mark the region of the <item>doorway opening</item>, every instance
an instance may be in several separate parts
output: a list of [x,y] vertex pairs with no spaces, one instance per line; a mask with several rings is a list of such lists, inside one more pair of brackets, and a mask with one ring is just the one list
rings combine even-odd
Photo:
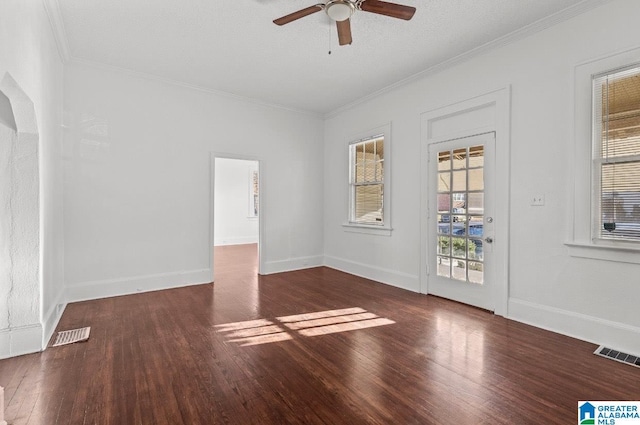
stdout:
[[261,190],[260,163],[257,159],[220,155],[212,155],[211,170],[213,184],[212,223],[211,251],[213,280],[232,275],[236,278],[241,276],[254,277],[260,273],[261,255],[260,243],[261,237]]

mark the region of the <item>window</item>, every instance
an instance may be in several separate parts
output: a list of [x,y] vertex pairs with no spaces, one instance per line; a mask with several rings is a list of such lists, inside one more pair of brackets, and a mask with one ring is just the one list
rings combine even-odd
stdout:
[[248,217],[258,217],[259,205],[259,175],[258,170],[250,170],[249,175],[249,212]]
[[384,193],[385,189],[384,180],[384,145],[385,141],[384,134],[381,134],[351,143],[349,147],[350,169],[350,184],[351,200],[350,223],[384,226]]
[[594,201],[593,210],[593,239],[640,242],[640,66],[636,66],[597,75],[593,78],[593,154],[592,169]]
[[348,160],[348,168],[344,170],[345,180],[348,185],[348,205],[346,213],[347,220],[342,224],[344,231],[358,233],[383,236],[391,236],[390,188],[391,162],[390,156],[391,124],[388,123],[364,132],[351,136],[345,144],[345,160]]
[[[623,131],[613,131],[616,125],[623,125],[622,121],[612,125],[616,112],[620,118],[622,110],[620,106],[612,107],[611,102],[602,103],[602,94],[618,94],[610,85],[622,77],[633,75],[634,67],[637,75],[640,67],[640,48],[635,48],[611,55],[595,59],[576,65],[574,69],[573,125],[573,151],[567,159],[568,169],[572,170],[573,180],[568,189],[572,192],[569,200],[572,222],[567,231],[567,239],[565,243],[572,257],[595,259],[616,262],[640,264],[640,239],[626,237],[621,231],[632,226],[618,218],[618,211],[625,210],[625,220],[628,212],[633,213],[633,207],[628,200],[622,205],[616,205],[616,221],[602,213],[611,205],[602,194],[621,192],[619,177],[626,176],[630,177],[627,170],[622,170],[622,164],[632,165],[634,154],[629,153],[623,154],[627,158],[616,157],[611,149],[603,155],[603,146],[611,148],[617,142],[616,150],[618,154],[622,154],[621,145],[623,139],[626,143],[632,141],[633,137],[628,136],[633,129],[631,125]],[[616,190],[607,189],[607,181],[613,186],[615,180],[605,175],[604,186],[602,179],[603,168],[605,173],[614,169]],[[616,223],[616,232],[611,232],[604,230],[604,223]],[[609,131],[603,132],[603,121],[608,127]],[[605,83],[609,75],[609,84],[602,86],[603,76]],[[630,72],[625,75],[619,75],[623,72]],[[627,195],[620,199],[627,199]]]

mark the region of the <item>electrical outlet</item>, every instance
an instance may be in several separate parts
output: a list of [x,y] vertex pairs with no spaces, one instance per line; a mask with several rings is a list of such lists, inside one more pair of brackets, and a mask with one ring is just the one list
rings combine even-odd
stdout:
[[545,199],[543,194],[538,194],[540,195],[535,195],[531,197],[531,206],[544,206],[545,204]]

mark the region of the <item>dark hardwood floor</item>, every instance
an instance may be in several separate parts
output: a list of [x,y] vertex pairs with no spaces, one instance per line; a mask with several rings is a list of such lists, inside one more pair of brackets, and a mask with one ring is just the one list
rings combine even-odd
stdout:
[[592,355],[594,345],[498,317],[484,311],[434,297],[416,294],[325,268],[257,277],[255,245],[216,248],[216,283],[71,304],[67,307],[57,330],[92,326],[90,341],[49,349],[42,353],[0,361],[0,385],[6,387],[6,418],[11,425],[104,424],[453,424],[576,424],[578,400],[640,400],[640,370]]

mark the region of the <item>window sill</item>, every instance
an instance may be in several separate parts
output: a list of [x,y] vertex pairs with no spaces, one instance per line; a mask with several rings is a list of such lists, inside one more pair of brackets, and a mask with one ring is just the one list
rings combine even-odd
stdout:
[[366,234],[386,236],[391,236],[392,228],[383,226],[369,225],[349,223],[344,223],[342,224],[344,231],[348,232]]
[[634,247],[609,244],[601,244],[570,242],[566,242],[565,244],[569,249],[569,254],[573,257],[595,259],[614,262],[640,264],[640,247],[636,248]]

